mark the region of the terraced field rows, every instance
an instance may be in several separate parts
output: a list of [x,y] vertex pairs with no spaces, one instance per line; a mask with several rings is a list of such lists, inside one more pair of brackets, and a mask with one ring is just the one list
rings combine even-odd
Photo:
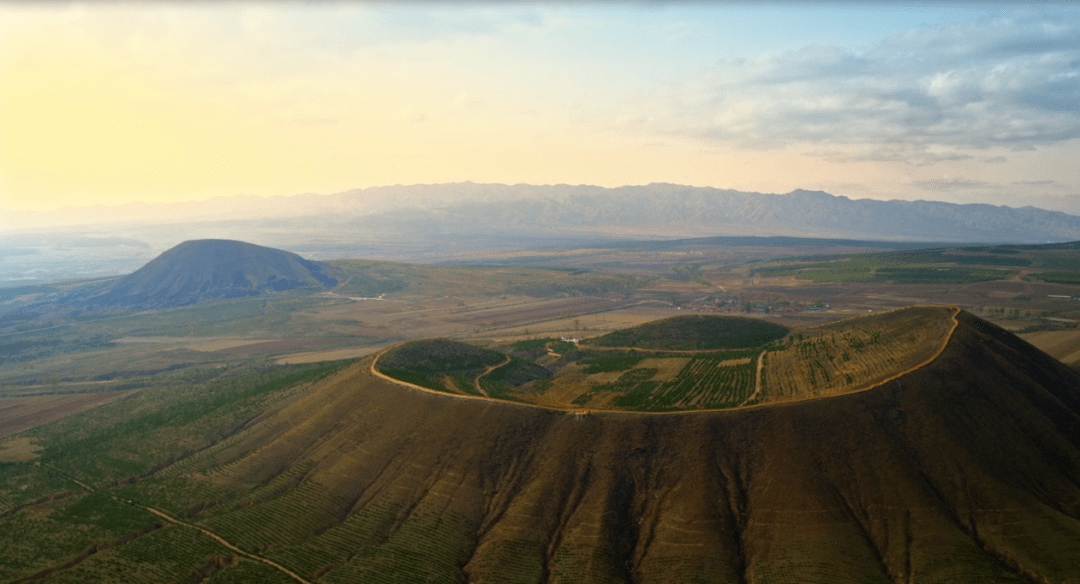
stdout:
[[460,565],[467,559],[468,551],[472,544],[472,527],[466,517],[453,513],[443,514],[432,511],[424,512],[415,512],[404,521],[386,538],[377,544],[362,550],[342,565],[329,572],[319,580],[328,584],[349,584],[357,582],[380,584],[391,584],[417,582],[456,584],[460,581]]
[[[229,564],[231,553],[215,541],[198,531],[177,525],[167,525],[126,543],[95,553],[73,567],[43,581],[70,584],[99,584],[103,582],[118,583],[173,582],[178,580],[178,576],[191,577],[193,573],[191,567],[195,558],[211,570],[221,568]],[[276,581],[268,578],[267,583]]]
[[913,311],[904,309],[873,319],[863,319],[860,326],[847,326],[842,322],[815,329],[803,330],[788,338],[788,346],[769,352],[763,376],[766,381],[758,402],[765,402],[830,395],[852,391],[872,385],[918,365],[935,356],[947,341],[955,321],[946,317],[954,311],[949,309]]
[[[325,488],[311,481],[307,481],[275,498],[265,499],[254,505],[259,497],[253,495],[252,504],[248,507],[246,501],[239,503],[246,506],[200,520],[195,524],[217,534],[248,552],[256,552],[266,547],[284,546],[296,543],[298,539],[317,531],[333,520],[328,509],[320,503],[325,494]],[[267,512],[279,519],[274,525],[264,521]],[[292,526],[288,531],[280,529],[281,524]]]
[[749,358],[730,360],[721,355],[696,357],[681,371],[674,381],[660,387],[654,399],[650,400],[646,405],[660,405],[684,408],[694,408],[729,407],[743,401],[754,389],[754,366]]
[[268,558],[287,566],[299,573],[312,578],[329,567],[344,565],[362,548],[379,543],[381,534],[389,533],[400,514],[400,505],[383,502],[370,503],[341,522],[326,530],[297,544],[277,549],[268,550],[264,555]]
[[647,358],[641,361],[639,366],[643,368],[652,368],[657,370],[657,374],[653,377],[656,381],[665,382],[674,381],[686,365],[692,360],[688,357],[675,357],[673,358]]
[[185,476],[154,477],[134,485],[119,487],[111,491],[118,497],[125,500],[133,500],[165,511],[177,516],[182,516],[195,505],[227,499],[235,491],[206,480],[200,480]]
[[[707,354],[686,358],[650,358],[622,374],[616,382],[593,385],[572,401],[573,405],[649,411],[731,407],[740,403],[753,393],[755,385],[755,362],[753,357],[730,358],[724,354]],[[596,395],[606,393],[618,394],[607,400],[593,400]],[[660,367],[643,367],[647,364]]]
[[82,489],[72,481],[50,469],[39,467],[28,467],[20,465],[12,464],[8,465],[0,465],[0,514],[40,498]]

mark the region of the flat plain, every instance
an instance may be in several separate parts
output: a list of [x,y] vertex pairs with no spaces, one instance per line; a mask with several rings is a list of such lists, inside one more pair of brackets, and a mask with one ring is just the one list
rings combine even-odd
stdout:
[[[464,259],[479,265],[417,265],[358,260],[332,262],[345,276],[330,291],[314,293],[295,290],[264,297],[230,300],[141,313],[6,321],[0,332],[0,399],[0,423],[35,412],[37,422],[60,417],[112,392],[127,391],[151,384],[184,382],[183,369],[248,367],[268,363],[299,363],[362,357],[409,338],[446,337],[478,343],[502,343],[545,338],[589,338],[677,314],[739,314],[798,328],[914,304],[953,304],[1014,331],[1067,363],[1080,362],[1072,336],[1080,322],[1080,284],[1060,283],[1062,270],[1080,270],[1080,251],[1070,244],[890,251],[886,249],[815,247],[809,239],[790,245],[717,245],[690,240],[626,248],[543,250],[521,256],[478,252]],[[49,292],[8,298],[0,308],[6,314]],[[86,389],[70,389],[73,383],[94,383],[99,397],[85,397]],[[71,406],[59,406],[63,394],[71,394]],[[499,264],[525,259],[529,265]],[[55,397],[27,397],[27,392]]]

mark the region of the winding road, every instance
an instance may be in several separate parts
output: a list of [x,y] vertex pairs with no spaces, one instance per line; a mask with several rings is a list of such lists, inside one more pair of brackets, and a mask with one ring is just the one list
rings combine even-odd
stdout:
[[485,390],[481,387],[480,378],[487,375],[493,371],[510,363],[511,361],[511,357],[507,355],[505,361],[499,364],[493,366],[487,367],[485,371],[476,377],[473,381],[474,387],[476,391],[486,397],[490,397]]

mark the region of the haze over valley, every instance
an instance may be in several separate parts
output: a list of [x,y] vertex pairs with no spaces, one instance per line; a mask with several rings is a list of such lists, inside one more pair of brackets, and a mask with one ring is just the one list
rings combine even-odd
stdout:
[[0,262],[0,284],[13,285],[128,273],[183,240],[204,237],[230,237],[294,251],[315,259],[363,258],[439,263],[472,260],[489,251],[507,252],[571,246],[606,245],[619,241],[658,240],[715,236],[783,236],[937,243],[1044,243],[1080,239],[1080,217],[1041,209],[923,201],[854,200],[825,193],[799,190],[779,195],[664,184],[609,189],[586,186],[539,186],[460,183],[387,187],[349,191],[335,195],[301,195],[269,199],[225,198],[198,203],[161,203],[122,207],[76,208],[65,211],[14,214],[21,226],[43,225],[1,236],[6,251]]

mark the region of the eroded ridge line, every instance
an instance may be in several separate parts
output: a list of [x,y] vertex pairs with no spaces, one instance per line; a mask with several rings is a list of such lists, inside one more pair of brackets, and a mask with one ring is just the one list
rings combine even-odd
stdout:
[[[950,317],[952,322],[943,342],[934,354],[922,362],[901,372],[862,388],[846,392],[821,396],[810,396],[801,398],[745,405],[749,399],[736,407],[671,411],[644,411],[601,409],[583,410],[579,408],[516,402],[481,396],[458,394],[443,392],[393,378],[378,371],[377,366],[379,357],[399,345],[388,347],[375,354],[369,366],[370,373],[376,377],[395,384],[412,388],[427,393],[450,398],[478,400],[571,413],[578,415],[586,415],[596,412],[610,414],[651,415],[683,415],[710,412],[724,412],[830,398],[865,392],[876,388],[928,365],[937,359],[947,348],[959,324],[957,317],[961,310],[958,306],[949,306],[954,311]],[[760,388],[760,380],[763,352],[759,358],[759,368],[756,382],[755,395]]]

